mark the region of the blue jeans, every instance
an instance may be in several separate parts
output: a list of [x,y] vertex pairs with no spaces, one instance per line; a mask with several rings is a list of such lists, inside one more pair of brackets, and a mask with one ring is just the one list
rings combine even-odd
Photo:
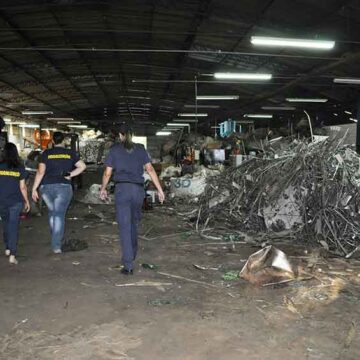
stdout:
[[116,185],[115,199],[116,209],[116,215],[119,228],[121,245],[122,247],[122,260],[124,267],[128,270],[133,270],[133,262],[136,258],[138,247],[138,240],[137,238],[138,226],[141,219],[141,211],[145,193],[143,187],[135,184],[127,183],[121,183]]
[[65,230],[65,216],[73,195],[72,185],[68,184],[52,184],[42,185],[40,189],[42,197],[48,208],[48,214],[52,240],[52,249],[55,250],[61,249],[63,239]]
[[0,205],[0,216],[2,220],[3,226],[3,237],[6,249],[6,250],[10,250],[10,255],[16,255],[18,238],[18,234],[20,218],[20,215],[23,208],[23,202],[19,202],[8,206],[4,206]]

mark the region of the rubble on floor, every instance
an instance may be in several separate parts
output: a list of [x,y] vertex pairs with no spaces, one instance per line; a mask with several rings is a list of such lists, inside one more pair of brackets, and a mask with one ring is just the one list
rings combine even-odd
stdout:
[[201,195],[205,190],[207,179],[221,174],[221,169],[212,169],[200,166],[198,170],[192,175],[188,174],[184,176],[180,177],[172,177],[171,182],[170,189],[172,196],[176,197],[189,198],[195,198]]
[[[200,230],[218,223],[224,228],[256,233],[271,232],[278,232],[288,229],[297,234],[297,240],[316,239],[318,243],[331,252],[348,258],[354,255],[360,248],[360,211],[358,206],[360,181],[360,158],[355,151],[343,145],[341,138],[319,142],[294,141],[273,151],[265,151],[263,158],[253,158],[236,168],[229,168],[219,176],[208,178],[206,188],[199,201],[198,222]],[[213,201],[220,197],[223,201]]]
[[114,195],[112,194],[108,194],[108,199],[105,201],[101,200],[99,195],[101,186],[100,184],[92,184],[83,198],[78,200],[80,201],[87,204],[100,204],[98,205],[105,204],[114,204]]

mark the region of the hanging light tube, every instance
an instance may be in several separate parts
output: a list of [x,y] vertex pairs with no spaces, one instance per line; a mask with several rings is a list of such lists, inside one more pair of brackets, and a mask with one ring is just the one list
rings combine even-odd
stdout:
[[26,115],[44,115],[53,114],[53,112],[51,111],[32,111],[26,110],[21,112],[23,113],[21,114]]
[[271,74],[259,73],[236,73],[226,72],[228,73],[221,72],[217,72],[219,73],[214,73],[214,77],[217,79],[224,80],[254,80],[258,81],[267,80],[271,80],[272,76]]
[[324,103],[328,101],[328,99],[324,98],[286,98],[286,101],[291,102],[305,102],[320,103]]
[[195,98],[198,100],[237,100],[239,99],[239,95],[199,95]]
[[251,118],[271,118],[274,116],[271,114],[244,114],[244,117]]
[[170,131],[158,131],[157,133],[156,131],[156,136],[168,136],[172,134]]
[[70,128],[72,128],[85,129],[89,127],[86,125],[66,125]]
[[178,116],[183,117],[206,117],[209,115],[206,113],[196,113],[198,114],[194,113],[179,113]]
[[178,127],[183,127],[190,126],[190,124],[188,123],[167,123],[167,126]]
[[273,47],[285,47],[304,48],[324,50],[329,50],[333,49],[335,45],[335,41],[316,40],[289,38],[272,37],[252,36],[250,41],[254,45],[266,46]]
[[360,78],[334,78],[333,81],[334,83],[347,84],[360,84]]

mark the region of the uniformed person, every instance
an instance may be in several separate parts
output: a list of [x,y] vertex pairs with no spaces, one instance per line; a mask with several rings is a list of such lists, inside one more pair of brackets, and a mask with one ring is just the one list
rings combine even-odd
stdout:
[[133,274],[134,262],[137,254],[138,246],[137,232],[139,223],[141,218],[141,210],[145,195],[144,186],[144,166],[157,189],[160,202],[164,201],[165,196],[156,173],[153,167],[149,156],[143,145],[132,142],[132,131],[127,124],[122,124],[119,129],[120,137],[120,143],[112,147],[105,161],[106,168],[103,175],[102,186],[100,192],[100,197],[103,201],[108,197],[106,188],[113,172],[116,186],[115,191],[115,200],[117,221],[119,226],[120,237],[122,248],[122,256],[123,268],[121,272],[126,275]]
[[59,132],[54,132],[53,137],[53,148],[45,150],[41,157],[36,176],[34,182],[32,192],[32,197],[35,202],[39,199],[38,189],[40,185],[41,195],[48,208],[49,223],[51,231],[52,243],[52,249],[55,254],[60,254],[65,230],[65,216],[73,195],[73,191],[71,183],[72,178],[82,173],[86,168],[85,164],[74,151],[65,148],[65,138],[63,133]]
[[3,148],[0,165],[0,215],[3,226],[3,237],[5,245],[5,255],[9,257],[9,262],[12,264],[17,264],[16,254],[17,248],[19,222],[21,211],[29,212],[30,206],[25,182],[27,175],[25,168],[21,162],[15,144],[11,143],[7,143]]

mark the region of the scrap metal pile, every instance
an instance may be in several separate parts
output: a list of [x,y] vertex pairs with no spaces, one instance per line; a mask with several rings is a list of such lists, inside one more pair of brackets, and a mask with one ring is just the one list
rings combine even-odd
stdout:
[[219,224],[222,228],[256,232],[289,230],[297,234],[298,239],[314,239],[329,251],[342,256],[351,257],[360,247],[360,212],[359,208],[360,170],[360,157],[348,147],[344,146],[342,140],[335,139],[314,143],[295,141],[287,145],[285,150],[272,152],[265,151],[263,158],[254,158],[236,168],[229,168],[220,175],[209,179],[207,186],[199,204],[198,226],[206,228],[211,224]]

